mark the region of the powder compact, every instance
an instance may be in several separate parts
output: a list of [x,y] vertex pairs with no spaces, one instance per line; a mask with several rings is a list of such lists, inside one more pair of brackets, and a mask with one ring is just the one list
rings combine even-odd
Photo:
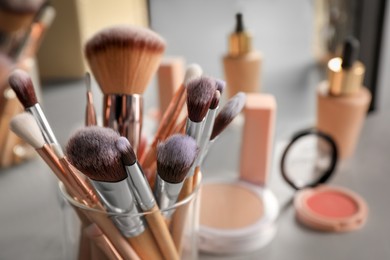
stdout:
[[279,205],[275,196],[271,190],[265,187],[261,187],[242,180],[217,180],[210,182],[204,183],[202,189],[201,198],[199,240],[199,248],[204,252],[219,254],[234,254],[253,251],[261,248],[271,242],[276,233],[276,221],[279,214]]
[[315,129],[308,129],[295,134],[283,153],[281,161],[281,172],[284,179],[291,187],[298,191],[294,198],[294,204],[297,219],[303,224],[313,229],[331,232],[342,232],[355,230],[361,228],[367,220],[368,212],[368,208],[364,199],[354,192],[346,188],[331,186],[325,184],[333,174],[337,165],[338,155],[338,151],[335,141],[328,135]]

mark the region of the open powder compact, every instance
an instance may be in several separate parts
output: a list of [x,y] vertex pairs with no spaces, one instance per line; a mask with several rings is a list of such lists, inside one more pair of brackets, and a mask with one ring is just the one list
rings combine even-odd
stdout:
[[277,199],[270,189],[256,185],[240,180],[220,180],[218,181],[205,183],[202,188],[201,198],[200,222],[199,239],[200,249],[205,252],[217,254],[234,254],[252,251],[260,248],[268,244],[274,237],[276,233],[276,220],[279,213],[279,209]]
[[281,172],[284,179],[289,185],[298,191],[294,198],[294,204],[297,219],[303,224],[313,229],[331,232],[342,232],[355,230],[361,228],[367,220],[368,208],[364,199],[354,192],[346,188],[331,186],[325,184],[333,174],[336,167],[338,155],[337,147],[334,140],[328,135],[315,129],[308,129],[295,134],[283,153],[281,164]]

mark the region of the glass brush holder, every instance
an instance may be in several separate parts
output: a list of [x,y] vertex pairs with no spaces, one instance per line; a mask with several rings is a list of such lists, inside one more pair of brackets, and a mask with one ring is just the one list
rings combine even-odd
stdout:
[[[108,212],[97,207],[90,207],[74,198],[68,193],[64,184],[59,182],[59,188],[63,197],[73,208],[76,212],[81,222],[79,246],[79,259],[95,259],[98,254],[100,260],[103,255],[103,259],[115,259],[119,258],[126,259],[139,257],[139,259],[144,259],[149,258],[136,253],[136,257],[132,257],[135,251],[139,251],[139,247],[135,248],[133,242],[138,239],[137,243],[146,250],[150,251],[153,246],[148,245],[149,242],[157,243],[156,240],[165,238],[156,236],[148,223],[148,219],[154,214],[160,214],[163,216],[171,215],[170,219],[164,218],[164,222],[168,227],[170,235],[174,243],[180,259],[198,259],[198,240],[197,236],[199,228],[199,204],[198,200],[200,184],[200,179],[191,194],[179,202],[168,208],[160,209],[158,211],[134,213],[124,213]],[[139,232],[135,231],[136,235],[121,236],[120,239],[109,239],[109,237],[113,237],[113,233],[119,234],[115,227],[114,223],[126,222],[139,222],[143,223],[144,231]],[[122,240],[128,243],[125,247],[132,251],[128,254],[120,249],[116,248],[121,242],[111,240]],[[70,221],[66,221],[64,226],[68,229],[74,229],[75,222]],[[148,241],[145,237],[147,232],[152,234],[153,239]],[[165,259],[161,254],[160,259]],[[162,250],[157,250],[160,254]],[[96,234],[97,239],[93,238]],[[155,248],[159,248],[156,244]]]

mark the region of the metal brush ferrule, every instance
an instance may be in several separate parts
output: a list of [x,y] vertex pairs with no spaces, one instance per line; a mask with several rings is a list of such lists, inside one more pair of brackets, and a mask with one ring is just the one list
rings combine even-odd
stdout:
[[58,141],[57,140],[43,111],[39,103],[36,103],[36,104],[30,107],[26,108],[26,111],[32,114],[36,121],[41,131],[43,136],[46,143],[59,145]]
[[202,160],[206,151],[212,132],[216,116],[218,109],[218,107],[214,109],[209,109],[208,113],[206,117],[203,129],[203,133],[202,133],[199,145],[199,152],[197,157],[193,165],[193,168],[197,167],[195,166],[200,166],[203,160]]
[[147,211],[151,209],[155,206],[155,200],[152,191],[138,162],[134,163],[136,164],[130,165],[126,165],[125,168],[129,177],[127,179],[133,193],[137,201],[139,206],[143,211]]
[[189,119],[187,119],[186,126],[186,135],[193,137],[196,141],[197,144],[199,145],[202,132],[203,127],[203,123],[205,120],[200,121],[202,122],[194,122]]
[[119,132],[121,136],[125,136],[131,144],[135,152],[137,153],[141,137],[142,126],[143,116],[143,100],[142,96],[137,94],[130,95],[112,94],[104,95],[103,106],[103,123],[105,127],[109,127]]
[[[158,204],[161,210],[162,209],[163,210],[172,206],[176,203],[178,197],[182,187],[183,186],[183,182],[179,183],[169,183],[160,178],[161,177],[157,174],[156,178],[155,189],[155,196]],[[170,218],[173,212],[173,210],[169,211],[163,211],[163,215],[168,219]]]
[[143,221],[140,216],[135,215],[139,213],[134,201],[132,193],[128,184],[127,179],[117,182],[103,182],[91,180],[92,184],[96,190],[100,199],[110,213],[124,213],[127,215],[119,215],[111,216],[114,222],[117,227],[125,237],[133,237],[143,233],[145,229]]
[[200,161],[200,165],[202,164],[204,160],[207,155],[210,148],[214,143],[216,139],[216,138],[212,140],[211,140],[207,143],[205,148],[201,156]]

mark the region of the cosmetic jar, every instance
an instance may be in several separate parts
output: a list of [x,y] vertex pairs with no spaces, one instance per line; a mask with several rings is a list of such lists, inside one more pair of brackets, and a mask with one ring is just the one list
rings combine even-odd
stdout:
[[344,187],[332,186],[326,184],[334,174],[337,165],[338,157],[338,150],[335,140],[329,135],[313,128],[306,130],[300,131],[293,136],[283,153],[280,166],[282,175],[287,184],[297,191],[294,197],[294,204],[297,220],[304,225],[312,229],[330,232],[343,232],[355,230],[360,228],[366,223],[368,212],[368,208],[366,203],[363,198],[356,193]]
[[[125,219],[129,221],[139,219],[145,223],[145,228],[150,229],[147,224],[146,218],[151,214],[160,214],[164,216],[167,212],[174,211],[171,221],[166,221],[166,223],[169,227],[170,233],[176,245],[180,245],[178,251],[181,259],[198,259],[198,240],[197,236],[199,225],[199,205],[198,201],[200,181],[198,185],[188,197],[168,208],[162,209],[152,212],[147,212],[135,214],[124,212],[119,213],[109,212],[88,206],[72,198],[67,192],[65,186],[61,183],[59,183],[59,188],[64,198],[75,210],[79,215],[88,216],[87,223],[82,223],[82,227],[88,227],[91,223],[91,219],[103,219],[112,223],[113,219],[118,220]],[[180,221],[174,221],[175,214],[180,214],[180,218],[176,218]],[[72,229],[75,227],[68,227],[68,229]],[[78,254],[83,254],[80,250]],[[171,227],[175,224],[175,228]],[[81,228],[81,232],[83,232],[83,228]],[[104,254],[101,250],[100,254]],[[99,223],[95,222],[98,225],[99,227]],[[82,241],[80,238],[80,244]]]

